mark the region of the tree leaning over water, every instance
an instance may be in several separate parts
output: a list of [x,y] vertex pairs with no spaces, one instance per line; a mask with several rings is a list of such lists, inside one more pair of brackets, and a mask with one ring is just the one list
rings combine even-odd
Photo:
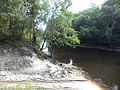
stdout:
[[[44,38],[44,42],[46,41],[48,45],[49,46],[53,45],[62,46],[66,45],[71,46],[73,46],[74,48],[75,44],[79,44],[80,42],[79,38],[78,40],[78,35],[76,31],[71,27],[72,25],[72,21],[75,17],[73,13],[68,11],[69,10],[67,10],[70,5],[72,4],[70,0],[60,1],[62,0],[50,0],[51,4],[52,3],[49,8],[49,12],[50,10],[48,17],[47,16],[48,22],[47,20],[46,27],[48,28],[46,28],[44,36],[45,36]],[[44,46],[43,44],[42,46]]]

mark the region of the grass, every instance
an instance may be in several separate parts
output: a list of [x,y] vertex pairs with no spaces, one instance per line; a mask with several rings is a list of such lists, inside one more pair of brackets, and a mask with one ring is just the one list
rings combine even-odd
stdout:
[[34,87],[29,83],[24,84],[26,85],[16,84],[15,86],[11,86],[0,88],[0,90],[45,90],[45,89],[39,86],[35,87]]

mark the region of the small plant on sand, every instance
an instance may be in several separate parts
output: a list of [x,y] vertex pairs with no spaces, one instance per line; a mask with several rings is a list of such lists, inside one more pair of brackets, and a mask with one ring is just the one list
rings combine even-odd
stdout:
[[45,89],[39,86],[35,87],[33,87],[31,83],[27,82],[27,83],[24,84],[26,85],[18,84],[14,85],[16,86],[11,86],[0,88],[0,90],[45,90]]

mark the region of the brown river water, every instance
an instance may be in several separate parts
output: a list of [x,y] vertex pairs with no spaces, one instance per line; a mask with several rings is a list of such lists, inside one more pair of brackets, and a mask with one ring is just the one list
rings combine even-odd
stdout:
[[83,68],[83,69],[90,74],[93,79],[100,79],[106,84],[109,86],[118,85],[120,88],[120,52],[107,51],[107,50],[96,49],[83,47],[81,49],[81,47],[73,49],[68,47],[60,47],[62,48],[55,47],[53,50],[54,59],[65,63],[69,63],[71,58],[73,60],[73,64]]

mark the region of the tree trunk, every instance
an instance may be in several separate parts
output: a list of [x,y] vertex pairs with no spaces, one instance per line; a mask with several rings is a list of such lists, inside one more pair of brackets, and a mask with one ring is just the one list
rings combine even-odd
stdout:
[[40,50],[43,50],[43,48],[45,44],[47,37],[46,37],[43,42],[42,46]]
[[33,31],[33,36],[32,43],[35,44],[36,44],[36,32],[34,28]]
[[[32,37],[32,44],[36,44],[36,30],[35,30],[35,23],[34,23],[34,18],[33,18],[33,22],[32,22],[32,30],[33,30],[33,32],[32,35],[33,37]],[[34,16],[33,16],[34,17]]]

